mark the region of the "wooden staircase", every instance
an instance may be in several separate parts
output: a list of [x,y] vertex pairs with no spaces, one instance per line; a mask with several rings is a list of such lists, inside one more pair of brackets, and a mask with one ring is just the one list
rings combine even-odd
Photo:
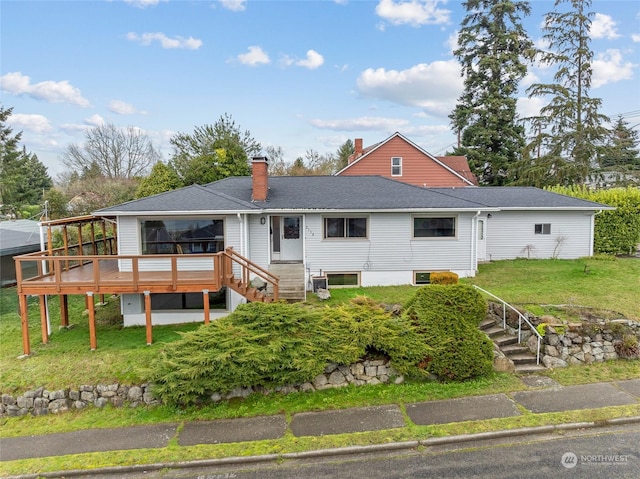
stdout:
[[[224,258],[223,262],[222,283],[232,290],[243,296],[250,302],[272,302],[279,299],[279,278],[275,275],[247,259],[234,251],[232,247],[229,247],[222,253]],[[264,286],[258,287],[251,285],[254,281],[257,277]],[[239,272],[238,278],[234,273],[234,266]]]
[[[279,278],[279,298],[289,301],[303,301],[306,299],[305,274],[304,264],[300,263],[272,263],[269,267],[269,272]],[[268,286],[266,291],[270,292],[270,286]]]
[[480,328],[498,347],[503,354],[514,363],[516,374],[530,374],[546,370],[543,365],[536,364],[536,356],[525,346],[518,343],[518,339],[516,334],[512,334],[508,331],[502,328],[500,324],[501,320],[489,314],[487,318],[480,323]]

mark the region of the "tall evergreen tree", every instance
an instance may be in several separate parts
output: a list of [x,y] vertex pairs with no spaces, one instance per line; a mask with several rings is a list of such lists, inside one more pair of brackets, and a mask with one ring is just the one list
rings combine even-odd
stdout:
[[27,152],[25,147],[19,148],[22,133],[13,134],[12,128],[6,124],[12,113],[13,108],[6,109],[0,106],[0,205],[4,205],[2,209],[13,212],[18,211],[24,205],[36,205],[40,203],[44,192],[52,187],[53,182],[47,171],[46,166],[40,162],[35,154]]
[[354,142],[349,138],[345,143],[341,145],[337,151],[336,156],[337,165],[336,166],[337,172],[344,168],[348,165],[348,160],[349,156],[353,154],[355,150]]
[[522,17],[530,14],[529,2],[522,1],[496,0],[469,0],[463,3],[467,12],[462,22],[458,40],[458,46],[454,54],[461,64],[464,81],[464,90],[450,116],[452,126],[459,136],[459,144],[453,154],[467,156],[470,166],[478,177],[481,184],[500,185],[506,182],[510,165],[520,159],[521,151],[525,144],[525,129],[519,122],[516,107],[519,82],[527,73],[526,62],[532,59],[535,51],[533,44],[522,25]]
[[606,144],[599,150],[599,164],[601,169],[620,167],[628,169],[640,169],[640,154],[639,150],[640,142],[639,135],[637,131],[630,128],[627,122],[620,115],[615,124],[611,130]]
[[557,68],[552,83],[531,85],[528,90],[529,97],[541,97],[550,101],[540,110],[540,115],[532,119],[533,141],[529,144],[517,178],[518,182],[541,186],[549,184],[582,184],[588,179],[597,163],[597,150],[607,136],[607,130],[603,125],[610,120],[600,113],[601,99],[590,97],[589,92],[591,86],[593,53],[590,48],[589,32],[593,13],[588,11],[592,0],[556,0],[554,10],[546,15],[543,30],[548,50],[541,53],[541,62]]

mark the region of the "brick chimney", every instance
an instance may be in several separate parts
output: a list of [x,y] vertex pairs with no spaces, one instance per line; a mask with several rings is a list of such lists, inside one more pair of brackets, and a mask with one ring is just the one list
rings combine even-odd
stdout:
[[350,164],[361,156],[362,156],[363,152],[363,139],[359,138],[356,138],[354,142],[354,153],[352,154],[348,157],[348,163]]
[[354,153],[356,158],[362,155],[363,153],[363,139],[361,138],[356,138],[355,141],[355,149]]
[[268,157],[254,157],[252,160],[252,201],[266,201],[268,194]]

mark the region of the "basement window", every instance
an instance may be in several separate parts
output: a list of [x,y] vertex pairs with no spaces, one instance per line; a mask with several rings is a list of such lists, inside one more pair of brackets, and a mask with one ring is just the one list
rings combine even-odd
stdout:
[[423,285],[430,284],[430,276],[431,272],[419,271],[415,271],[414,274],[414,284],[417,285]]
[[545,223],[547,224],[535,224],[534,230],[535,234],[539,234],[548,235],[551,233],[551,224]]
[[326,273],[327,280],[329,288],[355,287],[360,286],[360,272],[336,272],[334,273]]

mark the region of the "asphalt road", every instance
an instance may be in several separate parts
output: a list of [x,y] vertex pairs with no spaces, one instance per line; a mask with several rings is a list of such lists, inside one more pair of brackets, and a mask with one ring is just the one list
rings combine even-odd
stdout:
[[640,477],[640,424],[568,431],[562,434],[536,435],[488,440],[384,453],[332,456],[312,459],[217,466],[213,464],[144,471],[126,474],[122,471],[103,475],[93,473],[88,476],[97,479],[160,479],[291,479],[295,478],[330,479],[373,479],[438,478],[547,479],[551,478],[610,479]]

